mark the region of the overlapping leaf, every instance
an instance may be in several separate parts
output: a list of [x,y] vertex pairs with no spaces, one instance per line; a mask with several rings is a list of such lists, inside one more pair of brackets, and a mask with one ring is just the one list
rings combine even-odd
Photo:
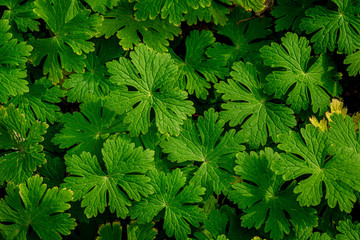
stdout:
[[186,39],[186,54],[183,60],[173,53],[178,70],[176,77],[176,85],[183,89],[186,88],[190,95],[196,93],[196,97],[206,99],[208,94],[208,88],[210,88],[210,82],[214,83],[218,81],[218,78],[222,79],[227,73],[225,66],[226,63],[213,58],[206,58],[205,52],[208,47],[214,44],[215,38],[210,31],[202,31],[200,32],[195,30],[190,32],[189,36]]
[[95,51],[88,54],[85,61],[86,67],[84,73],[80,73],[72,74],[64,81],[63,87],[67,89],[67,101],[72,102],[76,101],[81,102],[86,101],[95,97],[103,97],[109,94],[111,90],[115,90],[115,85],[109,81],[108,73],[106,68],[105,63],[109,61],[119,57],[123,54],[123,50],[118,44],[116,38],[111,38],[108,40],[101,39],[95,41]]
[[276,5],[270,13],[276,18],[275,25],[275,30],[278,31],[287,30],[291,30],[296,32],[300,31],[299,27],[301,19],[305,16],[305,11],[314,5],[311,4],[316,0],[304,0],[300,1],[294,0],[278,0]]
[[338,7],[337,11],[329,9],[319,5],[306,11],[306,17],[301,20],[300,28],[308,34],[313,34],[310,41],[314,43],[314,49],[316,53],[324,53],[328,50],[332,51],[336,48],[346,54],[350,54],[360,48],[360,10],[357,1],[349,0],[332,0]]
[[300,37],[296,34],[288,32],[282,39],[282,44],[272,43],[271,46],[265,46],[260,50],[264,59],[264,64],[276,69],[265,78],[269,82],[265,87],[267,92],[271,94],[275,93],[275,97],[279,98],[285,95],[287,99],[286,103],[290,105],[297,114],[302,110],[306,110],[311,106],[314,113],[319,112],[324,113],[330,102],[330,97],[337,95],[339,91],[337,83],[338,75],[326,55],[321,55],[316,59],[311,59],[311,48],[308,40],[304,37]]
[[153,18],[143,21],[139,21],[134,18],[133,4],[122,1],[118,6],[104,15],[104,20],[101,26],[98,30],[97,36],[105,35],[106,38],[108,38],[116,33],[116,35],[120,40],[119,44],[126,50],[132,49],[141,42],[145,43],[150,47],[160,52],[165,52],[169,44],[169,40],[173,40],[175,35],[176,36],[181,33],[181,29],[171,24],[166,21],[162,21],[158,18]]
[[281,176],[277,176],[270,168],[270,165],[280,157],[269,148],[266,148],[265,151],[260,151],[260,155],[252,151],[249,156],[247,153],[238,153],[236,164],[238,164],[235,168],[236,173],[240,176],[243,181],[233,185],[234,190],[229,195],[229,199],[235,202],[243,210],[245,214],[241,217],[242,221],[241,225],[248,228],[253,227],[258,229],[265,224],[265,232],[270,232],[271,239],[283,239],[285,234],[289,234],[292,225],[303,227],[312,227],[317,225],[316,211],[312,208],[300,207],[296,199],[296,195],[293,194],[294,184],[292,184],[285,189],[281,189],[285,183]]
[[112,133],[121,132],[126,130],[126,126],[122,123],[123,119],[115,114],[114,112],[103,106],[103,100],[94,100],[82,104],[80,107],[81,112],[67,113],[62,117],[62,123],[64,123],[64,128],[51,140],[61,148],[72,148],[66,152],[69,154],[79,154],[85,151],[94,154],[100,158],[100,151],[104,142]]
[[15,35],[21,37],[23,36],[15,31],[19,30],[22,32],[27,32],[27,30],[34,31],[39,31],[39,27],[40,23],[35,20],[39,17],[33,12],[34,5],[34,1],[30,1],[14,0],[0,0],[0,6],[4,6],[8,9],[4,10],[2,14],[1,19],[7,19],[12,27],[14,28],[10,30],[14,33],[18,33]]
[[18,95],[24,93],[28,91],[27,81],[24,78],[27,76],[24,65],[27,60],[27,58],[32,50],[32,47],[28,45],[24,42],[18,43],[17,40],[12,38],[12,34],[7,31],[10,29],[9,20],[0,20],[0,80],[0,103],[6,103],[9,97]]
[[218,120],[218,113],[211,109],[204,113],[204,117],[199,117],[196,123],[188,120],[184,125],[179,136],[170,138],[161,144],[164,152],[169,154],[167,159],[180,163],[188,161],[200,164],[190,181],[190,184],[200,184],[208,190],[214,192],[219,195],[222,191],[226,196],[231,188],[231,183],[235,182],[233,170],[235,157],[236,153],[245,149],[235,137],[235,130],[231,130],[223,134],[225,121]]
[[135,5],[135,10],[137,10],[135,14],[136,19],[139,20],[154,19],[159,15],[164,19],[168,17],[170,23],[179,26],[185,15],[191,8],[196,9],[200,7],[206,7],[211,5],[211,0],[136,0],[137,2]]
[[349,149],[343,148],[337,152],[334,156],[328,156],[331,142],[328,139],[327,132],[320,132],[319,129],[311,125],[308,125],[300,130],[301,134],[293,132],[280,135],[278,148],[287,152],[281,154],[281,158],[275,160],[272,168],[277,174],[281,174],[286,181],[303,177],[293,191],[299,195],[297,199],[301,206],[314,206],[319,205],[325,189],[325,197],[328,205],[332,208],[339,204],[340,210],[350,213],[356,200],[355,192],[360,190],[360,155]]
[[62,97],[65,95],[65,91],[58,86],[59,85],[54,86],[48,78],[44,77],[29,85],[29,92],[24,94],[15,96],[9,100],[8,104],[12,104],[19,109],[21,113],[24,113],[26,118],[31,122],[34,122],[36,119],[42,122],[48,122],[52,124],[60,119],[62,114],[59,107],[55,104],[60,102]]
[[34,123],[30,123],[26,120],[24,115],[22,114],[12,104],[7,107],[0,107],[0,149],[2,150],[0,154],[0,183],[3,181],[12,181],[16,183],[21,183],[31,176],[38,166],[42,165],[46,162],[44,153],[42,153],[43,148],[40,144],[44,139],[42,135],[44,135],[48,126],[47,124],[36,121]]
[[84,71],[85,64],[85,57],[84,53],[88,53],[95,50],[94,43],[87,41],[96,35],[96,28],[100,25],[102,18],[95,14],[90,14],[91,10],[82,10],[78,7],[76,1],[62,0],[55,0],[51,1],[45,0],[36,0],[34,12],[45,21],[48,29],[51,30],[52,36],[47,38],[33,39],[29,43],[35,48],[30,58],[35,66],[39,65],[43,58],[45,58],[43,69],[44,76],[49,74],[49,79],[56,83],[63,78],[62,68],[68,72],[74,71],[78,73]]
[[272,32],[269,28],[271,25],[271,20],[267,18],[258,18],[250,20],[251,14],[246,12],[240,8],[235,8],[229,16],[229,20],[225,26],[216,26],[217,33],[231,39],[232,45],[217,42],[207,50],[207,55],[212,58],[217,59],[220,61],[225,61],[229,67],[235,62],[240,60],[252,62],[259,62],[259,49],[267,42],[263,41]]
[[151,171],[149,175],[151,179],[150,183],[156,191],[153,194],[134,205],[131,209],[131,214],[132,218],[137,218],[139,223],[150,223],[154,217],[158,215],[160,211],[165,210],[164,223],[163,227],[169,237],[175,235],[175,239],[187,239],[187,236],[192,232],[190,226],[199,227],[205,216],[201,208],[198,207],[198,203],[202,201],[201,195],[205,194],[205,188],[200,187],[198,184],[192,184],[186,185],[186,178],[183,174],[180,169],[175,169],[174,171],[165,175],[165,173],[156,171]]
[[73,192],[64,188],[60,189],[56,188],[48,189],[46,184],[42,184],[42,178],[37,175],[30,178],[24,183],[17,185],[11,182],[7,185],[5,198],[0,200],[0,230],[8,240],[15,239],[24,240],[28,239],[27,234],[31,228],[37,235],[40,239],[49,240],[58,240],[62,239],[61,235],[69,235],[71,230],[75,229],[76,223],[74,218],[70,218],[70,213],[63,213],[71,207],[69,203],[72,199]]
[[109,80],[121,86],[125,86],[129,89],[121,89],[111,92],[107,106],[121,114],[125,113],[124,123],[129,123],[128,129],[132,135],[139,135],[141,132],[145,134],[148,130],[151,122],[151,117],[150,113],[153,108],[155,123],[160,133],[179,134],[181,125],[187,117],[194,113],[193,103],[187,99],[187,92],[174,87],[174,77],[178,69],[171,58],[170,54],[159,54],[142,44],[137,47],[130,54],[131,61],[123,57],[116,61],[109,62],[107,65],[111,76]]
[[107,140],[104,144],[102,151],[102,157],[105,167],[101,167],[98,158],[87,152],[83,152],[80,156],[74,155],[65,157],[66,166],[70,176],[66,177],[62,186],[74,190],[74,200],[81,200],[81,206],[85,208],[84,212],[88,218],[97,216],[98,212],[103,213],[108,205],[111,212],[116,212],[117,217],[125,218],[129,212],[128,207],[132,205],[132,200],[139,201],[142,196],[147,196],[155,191],[149,183],[150,179],[144,174],[149,170],[154,169],[154,152],[151,150],[144,150],[141,147],[135,148],[135,144],[125,139],[119,137],[115,140]]
[[233,66],[233,71],[230,73],[233,78],[228,80],[227,82],[223,81],[215,85],[215,87],[219,93],[223,93],[223,99],[229,101],[221,106],[226,110],[221,112],[225,121],[230,121],[230,126],[235,126],[241,124],[242,129],[239,133],[249,140],[249,144],[251,148],[256,148],[267,143],[268,135],[275,141],[278,134],[287,132],[297,124],[294,116],[294,112],[283,104],[280,104],[271,102],[271,97],[263,93],[262,83],[261,78],[258,74],[254,66],[250,63],[237,62]]

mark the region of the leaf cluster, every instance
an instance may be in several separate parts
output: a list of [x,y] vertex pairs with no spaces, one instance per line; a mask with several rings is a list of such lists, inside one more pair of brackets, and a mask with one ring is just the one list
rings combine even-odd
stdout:
[[178,240],[297,239],[360,239],[360,139],[359,130],[360,114],[350,108],[349,94],[360,89],[360,83],[354,79],[360,74],[360,2],[356,0],[299,1],[271,0],[0,0],[0,192],[0,239],[123,239],[133,240],[174,239]]

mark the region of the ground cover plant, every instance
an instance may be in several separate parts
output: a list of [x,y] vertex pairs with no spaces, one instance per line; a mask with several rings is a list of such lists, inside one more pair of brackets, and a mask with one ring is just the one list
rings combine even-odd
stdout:
[[154,239],[241,240],[245,239],[338,240],[360,240],[360,133],[360,0],[354,0],[134,0],[0,0],[0,239],[103,239],[149,240]]

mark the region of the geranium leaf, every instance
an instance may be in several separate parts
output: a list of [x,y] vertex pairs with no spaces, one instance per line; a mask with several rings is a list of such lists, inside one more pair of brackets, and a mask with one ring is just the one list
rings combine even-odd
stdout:
[[125,218],[129,212],[128,207],[132,205],[132,200],[139,201],[142,196],[147,196],[155,191],[149,183],[150,178],[145,175],[146,172],[154,168],[154,152],[151,150],[143,150],[141,147],[135,148],[135,144],[125,139],[119,137],[115,140],[108,139],[104,144],[102,151],[102,157],[105,167],[101,167],[98,158],[87,152],[83,152],[80,156],[74,155],[65,158],[65,162],[70,176],[66,177],[62,186],[74,190],[74,200],[81,200],[81,206],[85,208],[84,212],[88,218],[96,217],[98,213],[103,213],[108,205],[111,212],[116,212],[117,217]]

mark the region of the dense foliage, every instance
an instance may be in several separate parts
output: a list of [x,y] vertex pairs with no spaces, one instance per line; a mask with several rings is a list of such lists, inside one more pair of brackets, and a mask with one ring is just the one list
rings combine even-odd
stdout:
[[[360,114],[344,106],[344,97],[358,93],[360,69],[360,0],[354,0],[113,0],[0,0],[0,239],[103,239],[149,240],[153,239],[200,240],[286,239],[297,240],[319,239],[360,240]],[[345,105],[360,106],[360,102],[350,102],[345,99]]]

